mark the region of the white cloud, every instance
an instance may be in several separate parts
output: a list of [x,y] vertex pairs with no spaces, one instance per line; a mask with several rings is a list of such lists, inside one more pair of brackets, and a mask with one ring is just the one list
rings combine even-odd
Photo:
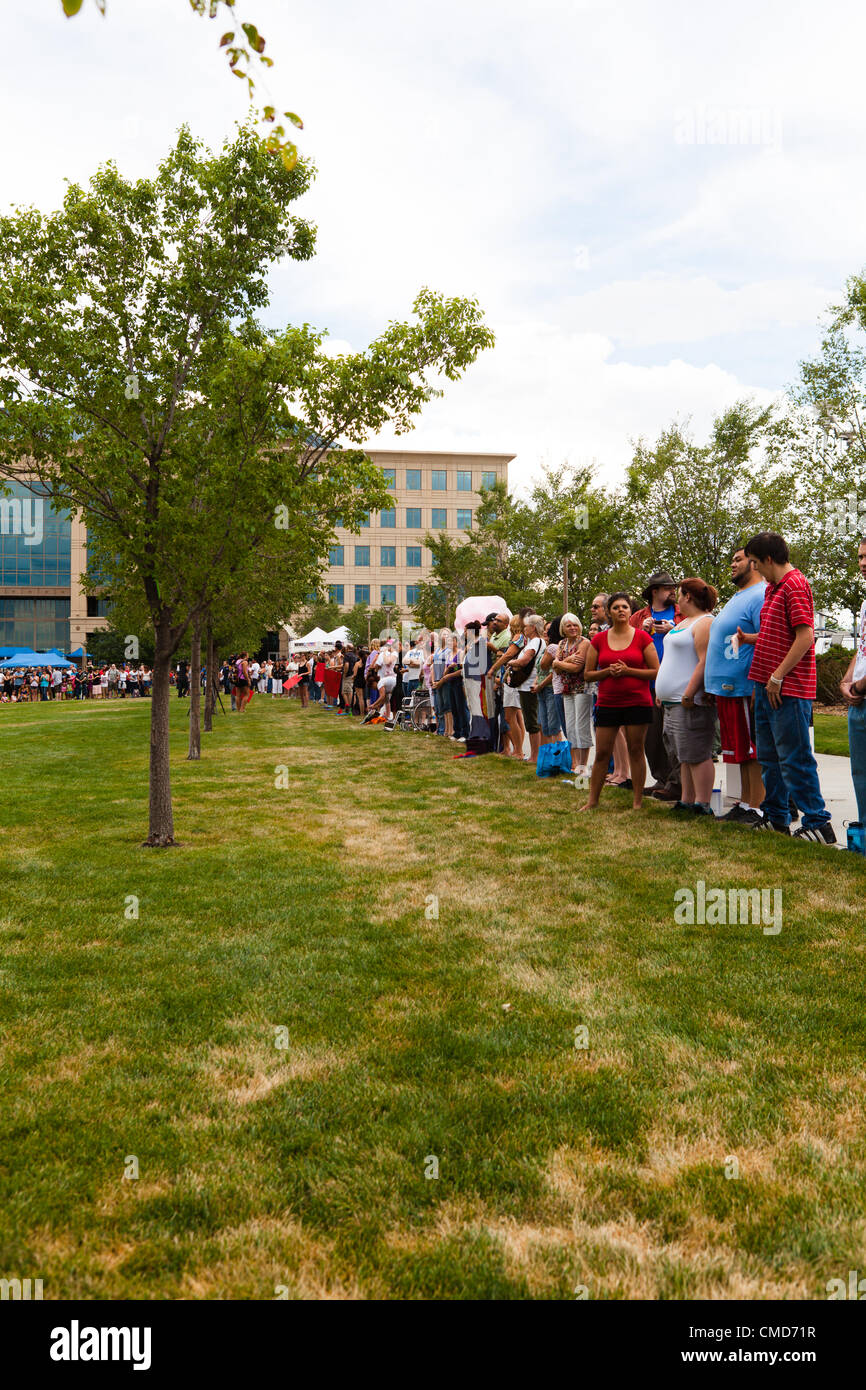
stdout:
[[[300,111],[307,125],[300,144],[318,163],[319,177],[302,210],[319,225],[318,256],[274,271],[271,323],[309,321],[334,333],[329,350],[364,345],[391,318],[405,316],[420,285],[478,297],[498,336],[498,346],[430,408],[407,443],[520,452],[515,476],[524,480],[543,457],[597,458],[609,473],[628,461],[630,436],[653,436],[674,417],[691,415],[698,430],[733,399],[751,392],[767,400],[778,383],[770,371],[753,381],[712,363],[714,343],[724,336],[727,362],[747,361],[795,364],[815,336],[812,325],[846,276],[861,265],[866,189],[860,177],[866,110],[859,97],[866,14],[836,0],[816,6],[803,0],[729,0],[722,12],[665,0],[535,0],[442,0],[432,11],[427,0],[330,0],[326,7],[256,0],[253,14],[276,61],[261,97]],[[56,4],[13,6],[7,36],[17,61],[5,68],[0,113],[7,136],[0,155],[4,199],[53,207],[62,197],[64,175],[83,181],[108,156],[132,177],[151,172],[183,120],[213,145],[247,112],[241,83],[230,78],[216,46],[220,25],[196,18],[180,0],[149,0],[146,6],[110,0],[104,22],[89,3],[77,20],[63,21]],[[677,112],[710,108],[762,110],[778,117],[781,148],[677,143]],[[587,247],[584,266],[575,264],[575,247]]]
[[[771,392],[752,389],[717,366],[696,367],[675,358],[651,368],[610,362],[615,345],[601,334],[569,333],[552,324],[522,322],[498,324],[496,348],[482,355],[461,383],[448,384],[446,399],[430,402],[413,434],[401,437],[404,446],[421,448],[513,452],[518,456],[510,469],[514,486],[525,487],[542,460],[584,463],[596,460],[598,475],[610,483],[619,478],[632,456],[631,441],[640,436],[653,439],[676,417],[689,420],[697,435],[707,432],[714,416],[735,400],[750,395],[763,404],[774,398]],[[382,448],[400,442],[388,431],[375,440]]]
[[833,292],[804,280],[761,281],[726,289],[707,276],[683,277],[657,273],[640,280],[616,280],[586,294],[567,299],[564,306],[569,321],[585,331],[606,332],[623,348],[666,343],[696,343],[724,335],[803,324],[813,325],[826,306]]

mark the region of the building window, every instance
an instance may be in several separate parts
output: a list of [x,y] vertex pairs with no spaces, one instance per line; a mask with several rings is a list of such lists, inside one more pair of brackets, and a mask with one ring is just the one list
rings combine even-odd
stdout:
[[472,509],[457,509],[457,530],[471,530],[472,524]]
[[437,491],[443,491],[447,490],[447,475],[445,470],[433,470],[431,473],[431,482],[432,490]]
[[407,607],[411,607],[417,604],[419,600],[419,587],[416,583],[411,585],[407,585],[406,592]]
[[317,601],[319,596],[316,591],[307,592],[305,602],[312,603]]
[[342,606],[344,602],[344,586],[341,584],[332,584],[328,586],[329,601]]
[[381,595],[380,604],[388,604],[392,605],[396,604],[396,585],[382,585],[380,591]]
[[421,469],[408,469],[406,472],[406,490],[421,490]]
[[396,525],[396,509],[383,510],[380,514],[380,527],[394,528]]
[[69,625],[70,609],[70,600],[58,598],[28,598],[20,597],[0,598],[0,646],[43,651],[55,649],[60,652],[68,651],[70,643]]
[[369,567],[370,563],[370,548],[368,544],[364,546],[355,546],[355,567]]
[[380,565],[383,567],[396,567],[396,547],[392,546],[382,546],[380,550]]
[[329,548],[329,565],[336,567],[342,567],[344,564],[344,548],[341,544]]
[[110,617],[111,609],[111,600],[94,595],[86,595],[86,617]]
[[8,492],[0,493],[0,584],[18,587],[66,587],[70,586],[71,514],[67,511],[54,511],[49,500],[37,483],[32,491],[22,483],[12,482],[6,484]]
[[369,605],[370,601],[370,585],[355,585],[354,594],[354,598],[355,604],[362,604]]
[[471,471],[457,470],[457,491],[472,491],[472,478]]
[[447,530],[447,509],[441,508],[432,508],[432,528],[435,530]]
[[421,568],[421,546],[413,546],[406,549],[406,563],[408,567]]
[[393,468],[383,468],[383,475],[386,487],[393,490],[396,486],[396,470]]
[[422,524],[421,519],[421,508],[406,508],[406,525],[407,529],[420,529]]
[[492,489],[496,483],[497,475],[495,471],[483,471],[481,474],[481,487],[485,489]]

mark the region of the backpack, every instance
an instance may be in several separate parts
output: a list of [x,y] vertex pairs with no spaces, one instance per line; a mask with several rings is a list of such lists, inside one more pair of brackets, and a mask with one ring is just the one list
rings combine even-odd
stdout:
[[467,739],[466,746],[466,754],[479,755],[487,754],[492,752],[492,746],[489,739],[479,736],[472,736]]

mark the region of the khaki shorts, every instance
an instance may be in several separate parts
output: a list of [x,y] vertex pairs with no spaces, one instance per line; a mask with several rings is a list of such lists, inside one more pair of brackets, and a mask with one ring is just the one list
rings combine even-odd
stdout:
[[519,689],[514,689],[503,682],[502,688],[502,701],[504,709],[515,708],[521,708],[520,694]]
[[664,707],[664,736],[673,746],[677,760],[681,763],[697,764],[711,759],[716,725],[716,711],[714,706],[701,705],[688,708],[679,704]]

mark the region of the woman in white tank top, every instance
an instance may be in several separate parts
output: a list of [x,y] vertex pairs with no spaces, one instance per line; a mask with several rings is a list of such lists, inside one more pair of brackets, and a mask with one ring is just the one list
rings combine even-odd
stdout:
[[683,580],[680,585],[678,605],[682,616],[680,622],[666,634],[655,689],[656,701],[664,707],[664,733],[666,741],[672,744],[681,768],[682,800],[673,808],[712,816],[711,801],[714,776],[712,749],[716,724],[715,706],[704,691],[703,676],[713,609],[717,600],[717,590],[712,586],[696,578]]

